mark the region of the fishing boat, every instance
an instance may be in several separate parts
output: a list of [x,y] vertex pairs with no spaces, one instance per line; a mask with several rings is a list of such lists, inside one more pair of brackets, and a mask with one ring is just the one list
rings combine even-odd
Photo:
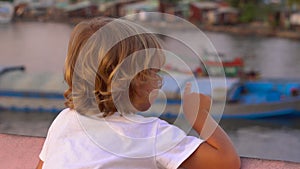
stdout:
[[0,76],[6,73],[14,71],[25,71],[25,66],[21,66],[23,65],[19,66],[0,66]]
[[164,67],[166,71],[173,71],[190,75],[194,74],[198,76],[222,76],[224,73],[226,77],[242,77],[248,73],[244,71],[244,61],[241,57],[237,57],[231,60],[215,60],[205,59],[200,66],[196,67],[192,72],[189,70],[182,70],[176,66],[172,66],[171,64],[166,64]]
[[8,23],[12,20],[14,12],[14,8],[12,3],[8,2],[6,2],[0,1],[0,24],[3,24]]
[[201,58],[201,62],[197,61],[193,61],[195,62],[199,62],[197,66],[195,63],[187,69],[183,69],[180,65],[171,65],[174,63],[167,63],[164,67],[165,71],[170,71],[182,73],[190,75],[193,74],[199,77],[200,77],[207,76],[205,77],[211,76],[216,77],[225,76],[230,78],[234,78],[236,77],[246,79],[258,79],[259,77],[259,71],[255,70],[252,68],[246,66],[245,63],[245,58],[249,58],[248,57],[236,56],[237,57],[230,56],[230,57],[222,53],[203,51],[203,53]]
[[224,72],[226,77],[240,77],[243,75],[244,71],[244,61],[241,57],[229,58],[224,55],[225,54],[220,53],[216,54],[217,53],[213,53],[205,52],[204,55],[204,59],[203,63],[205,68],[205,72],[210,72],[210,75],[215,76],[222,75],[223,71]]
[[[228,104],[227,111],[225,107],[225,115],[227,114],[236,117],[246,117],[250,118],[265,117],[269,117],[273,116],[294,114],[295,113],[300,112],[300,81],[295,80],[271,79],[261,79],[263,80],[241,82],[236,84],[229,90],[227,100]],[[233,113],[235,112],[239,112],[244,114]]]
[[60,76],[53,74],[42,73],[32,74],[24,73],[26,68],[22,65],[18,65],[14,66],[0,66],[0,110],[3,110],[15,112],[36,112],[59,113],[64,107],[64,96],[63,98],[64,85]]

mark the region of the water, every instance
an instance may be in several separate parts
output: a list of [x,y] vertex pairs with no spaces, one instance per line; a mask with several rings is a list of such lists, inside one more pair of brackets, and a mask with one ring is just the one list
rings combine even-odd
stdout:
[[238,151],[240,155],[245,156],[255,157],[269,159],[285,160],[289,161],[300,162],[300,120],[299,116],[297,117],[279,117],[272,119],[250,120],[237,120],[229,119],[221,121],[221,125],[229,135]]
[[30,22],[28,23],[17,23],[6,25],[0,25],[0,50],[1,52],[0,57],[0,61],[1,65],[22,65],[26,66],[26,72],[30,73],[39,72],[45,72],[60,73],[63,71],[63,67],[67,49],[68,41],[71,31],[72,27],[66,24],[46,23],[40,23]]
[[[67,44],[72,28],[70,25],[59,23],[37,23],[33,22],[23,23],[21,22],[8,25],[0,25],[0,61],[1,65],[26,65],[26,74],[31,75],[38,73],[54,74],[62,79],[62,71],[67,49]],[[300,117],[283,118],[258,120],[222,120],[221,124],[232,139],[240,155],[247,156],[274,159],[280,159],[300,162]],[[247,66],[260,71],[262,77],[273,78],[287,78],[300,79],[300,55],[300,42],[292,40],[276,38],[255,37],[251,36],[247,37],[243,37],[219,33],[205,32],[210,39],[218,51],[224,53],[228,56],[232,57],[239,56],[245,57]],[[30,113],[26,114],[11,112],[0,112],[0,132],[5,133],[12,133],[24,135],[46,136],[47,129],[55,115],[36,113]],[[193,34],[188,31],[172,32],[178,33],[189,40],[197,42],[197,39],[193,39]],[[166,41],[171,49],[178,48],[176,42]],[[42,80],[46,83],[39,83],[41,88],[52,81],[47,82],[47,76]],[[23,83],[17,83],[18,87],[24,85]]]
[[262,77],[271,78],[300,78],[300,66],[299,68],[300,61],[300,57],[299,52],[300,42],[293,40],[278,38],[270,38],[250,36],[248,37],[243,37],[230,35],[211,33],[207,33],[208,36],[216,47],[218,51],[221,51],[231,56],[241,56],[246,57],[247,65],[250,69],[254,69],[260,71]]
[[[228,58],[242,57],[245,61],[245,66],[247,70],[255,70],[260,72],[262,78],[285,78],[300,79],[300,57],[299,53],[300,41],[278,38],[272,38],[249,36],[240,36],[221,33],[204,32],[218,52],[222,53]],[[186,31],[174,31],[170,34],[179,34],[184,39],[195,42],[192,48],[197,52],[201,51],[202,48],[199,43],[194,37],[194,32]],[[177,53],[181,53],[185,48],[177,42],[173,40],[166,40],[171,45],[169,48]],[[189,51],[185,53],[187,57],[193,54]],[[191,57],[190,62],[195,62]]]

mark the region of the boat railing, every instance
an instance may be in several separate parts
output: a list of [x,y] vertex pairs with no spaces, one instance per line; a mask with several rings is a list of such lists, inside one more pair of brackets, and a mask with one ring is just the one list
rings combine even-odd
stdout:
[[14,71],[25,71],[25,66],[21,66],[23,65],[19,66],[0,66],[0,76],[5,74],[6,73]]

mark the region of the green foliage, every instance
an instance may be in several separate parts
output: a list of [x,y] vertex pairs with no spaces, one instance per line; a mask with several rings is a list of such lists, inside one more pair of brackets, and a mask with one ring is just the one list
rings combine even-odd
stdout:
[[298,9],[299,11],[300,5],[300,0],[287,0],[287,1],[286,5],[291,9],[295,9],[293,10]]
[[75,0],[70,0],[68,1],[72,3],[71,4],[77,3],[79,1]]
[[159,0],[162,2],[172,4],[177,4],[182,0]]
[[275,7],[271,5],[262,5],[264,6],[260,6],[257,11],[259,12],[256,15],[256,19],[262,21],[268,21],[268,19],[269,15],[273,14],[276,8],[277,7]]
[[238,6],[239,8],[240,1],[241,0],[226,0],[230,5],[237,8]]
[[261,0],[224,0],[232,6],[238,8],[246,4],[253,4],[257,5],[261,3]]
[[244,23],[250,22],[254,20],[255,20],[257,11],[257,6],[256,6],[252,3],[248,3],[246,4],[245,4],[240,7],[241,11],[240,21]]
[[300,5],[298,4],[300,4],[300,0],[287,0],[288,5],[290,6],[294,4]]
[[253,21],[267,21],[269,16],[269,15],[273,13],[276,8],[277,10],[277,8],[271,5],[266,5],[258,2],[253,1],[239,5],[239,9],[241,12],[240,18],[239,18],[242,23],[247,23]]
[[0,1],[5,2],[11,2],[12,4],[13,0],[0,0]]

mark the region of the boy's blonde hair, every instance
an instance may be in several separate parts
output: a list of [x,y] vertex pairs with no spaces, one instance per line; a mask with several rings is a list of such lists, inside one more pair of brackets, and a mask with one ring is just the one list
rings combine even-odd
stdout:
[[[137,92],[137,89],[142,85],[149,84],[154,86],[154,88],[159,88],[162,80],[159,76],[153,76],[153,64],[155,69],[159,69],[165,63],[165,56],[160,52],[155,51],[152,55],[147,49],[161,49],[161,46],[156,36],[151,33],[147,33],[144,29],[139,26],[133,25],[123,20],[117,19],[99,17],[88,21],[84,21],[78,24],[73,31],[69,43],[67,57],[65,63],[65,67],[64,78],[68,85],[68,89],[64,93],[66,100],[65,105],[71,109],[75,109],[82,114],[96,114],[88,111],[93,105],[92,103],[94,98],[98,110],[101,112],[101,116],[104,117],[111,115],[118,110],[121,113],[129,113],[134,111],[131,106],[122,107],[121,112],[115,104],[115,100],[122,101],[130,104]],[[116,93],[112,90],[113,86],[121,86],[125,79],[130,80],[129,89],[129,103],[124,96],[127,92],[118,90]],[[137,72],[136,65],[143,67],[143,70],[139,70],[134,78],[130,77],[135,70]],[[98,30],[102,30],[104,26],[109,33],[96,34]],[[120,70],[125,59],[131,60],[125,65],[126,69]],[[109,41],[119,40],[109,48]],[[134,53],[138,53],[142,51],[143,57],[137,57]],[[132,36],[122,39],[124,33]],[[93,96],[91,97],[87,92],[92,89]],[[121,80],[115,80],[116,72]],[[75,84],[74,79],[76,80],[76,92],[74,88]],[[75,67],[81,67],[80,71]],[[98,61],[99,65],[94,66]],[[113,98],[113,92],[115,95]],[[74,101],[76,98],[76,104]],[[111,24],[113,22],[116,24]]]

